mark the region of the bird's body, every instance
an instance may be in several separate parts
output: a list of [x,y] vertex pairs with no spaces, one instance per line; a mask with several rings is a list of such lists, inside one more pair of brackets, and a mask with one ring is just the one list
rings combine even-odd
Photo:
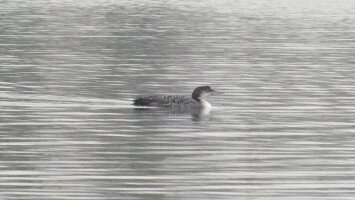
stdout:
[[134,100],[134,105],[139,106],[161,107],[181,106],[183,106],[182,105],[191,107],[197,107],[198,103],[198,102],[190,97],[181,95],[152,95],[154,96],[139,97]]
[[191,97],[187,96],[179,95],[155,95],[143,97],[138,97],[135,99],[133,104],[137,106],[162,107],[165,107],[184,110],[189,110],[201,108],[210,108],[211,106],[204,98],[206,97],[208,93],[215,92],[208,86],[201,86],[196,88],[193,92]]

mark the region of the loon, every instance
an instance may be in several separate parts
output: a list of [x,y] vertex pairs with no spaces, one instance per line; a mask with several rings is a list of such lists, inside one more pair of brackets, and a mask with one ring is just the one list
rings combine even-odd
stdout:
[[204,98],[210,94],[210,93],[215,92],[210,86],[200,86],[196,88],[195,88],[191,96],[192,97],[187,96],[177,95],[158,95],[142,97],[138,97],[133,100],[133,105],[138,106],[161,107],[174,108],[183,110],[190,109],[197,109],[210,108],[211,106]]

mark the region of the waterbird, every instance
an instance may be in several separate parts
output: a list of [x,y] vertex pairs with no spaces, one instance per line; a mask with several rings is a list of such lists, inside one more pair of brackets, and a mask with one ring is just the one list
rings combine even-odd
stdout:
[[179,95],[157,95],[138,97],[133,100],[133,105],[138,106],[161,107],[173,108],[174,110],[178,110],[185,111],[195,109],[209,109],[211,108],[211,104],[206,101],[205,98],[206,97],[210,94],[217,91],[213,90],[210,86],[200,86],[196,88],[193,90],[191,97],[187,96]]

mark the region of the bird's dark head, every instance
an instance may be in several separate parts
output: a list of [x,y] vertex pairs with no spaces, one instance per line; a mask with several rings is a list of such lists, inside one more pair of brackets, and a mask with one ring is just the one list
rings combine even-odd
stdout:
[[197,101],[199,101],[209,95],[210,93],[215,92],[210,86],[200,86],[195,89],[194,90],[192,94],[192,98],[196,100]]

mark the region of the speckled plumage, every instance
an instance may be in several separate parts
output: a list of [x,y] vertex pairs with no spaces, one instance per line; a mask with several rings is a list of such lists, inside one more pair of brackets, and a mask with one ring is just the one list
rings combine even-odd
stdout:
[[202,99],[209,93],[214,92],[209,86],[198,86],[193,92],[191,96],[192,97],[187,96],[177,95],[157,95],[142,97],[138,97],[133,100],[133,104],[137,106],[162,107],[167,107],[181,109],[192,109],[197,108],[208,107],[212,106],[206,101]]
[[186,96],[178,95],[154,95],[156,96],[138,97],[134,100],[134,105],[141,106],[163,107],[183,107],[181,106],[188,107],[198,107],[198,102],[190,97]]

